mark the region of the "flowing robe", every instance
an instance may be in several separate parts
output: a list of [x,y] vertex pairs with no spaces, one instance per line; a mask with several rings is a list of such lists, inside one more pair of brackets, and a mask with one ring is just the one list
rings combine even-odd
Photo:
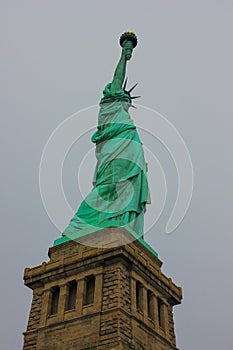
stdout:
[[146,203],[150,203],[150,197],[147,179],[147,172],[142,145],[135,126],[128,112],[131,99],[128,93],[121,89],[115,93],[111,93],[111,82],[105,88],[103,92],[104,95],[100,102],[100,108],[98,118],[98,125],[97,130],[92,137],[92,142],[96,143],[96,153],[97,163],[93,180],[93,189],[82,202],[77,212],[71,220],[69,225],[62,235],[72,238],[76,237],[80,234],[90,233],[106,227],[124,227],[136,233],[138,237],[143,236],[143,228],[145,207]]

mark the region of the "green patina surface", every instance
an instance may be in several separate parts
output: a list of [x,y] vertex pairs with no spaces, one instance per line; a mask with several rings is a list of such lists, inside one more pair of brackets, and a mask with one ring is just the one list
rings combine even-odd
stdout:
[[132,104],[132,97],[123,84],[125,78],[126,66],[127,61],[131,58],[133,49],[136,45],[130,40],[124,40],[122,43],[122,53],[114,74],[113,81],[106,86],[103,92],[103,97],[100,102],[100,106],[97,130],[92,137],[92,142],[96,144],[96,155],[97,163],[93,180],[93,189],[82,202],[78,210],[63,233],[61,238],[55,241],[55,245],[59,244],[108,227],[123,227],[131,232],[135,232],[135,237],[157,256],[151,247],[144,242],[143,237],[143,230],[145,206],[150,202],[150,197],[147,179],[147,167],[141,142],[135,126],[129,114],[129,109]]

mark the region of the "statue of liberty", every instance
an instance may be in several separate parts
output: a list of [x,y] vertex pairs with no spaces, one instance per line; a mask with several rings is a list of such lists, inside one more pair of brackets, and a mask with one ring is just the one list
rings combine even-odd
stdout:
[[150,203],[150,198],[146,172],[147,170],[142,144],[135,126],[129,114],[129,108],[133,107],[132,100],[140,96],[131,97],[131,93],[135,86],[127,91],[126,89],[127,79],[125,79],[127,62],[131,59],[132,53],[137,44],[137,38],[134,32],[126,32],[120,36],[120,44],[122,48],[121,56],[116,68],[112,82],[107,84],[103,92],[103,97],[100,102],[100,106],[97,130],[92,137],[92,141],[96,146],[95,152],[97,160],[93,181],[93,189],[82,202],[78,210],[63,233],[63,236],[73,240],[81,235],[97,231],[104,228],[113,227],[124,227],[138,237],[143,237],[144,215],[147,203]]

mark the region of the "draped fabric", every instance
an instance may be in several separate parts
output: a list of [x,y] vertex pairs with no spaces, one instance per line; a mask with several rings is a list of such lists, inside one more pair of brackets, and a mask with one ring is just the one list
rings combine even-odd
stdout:
[[124,227],[133,230],[139,237],[143,235],[143,228],[145,207],[146,203],[150,203],[150,198],[146,172],[147,172],[142,145],[135,126],[128,112],[131,101],[130,95],[122,89],[113,94],[111,91],[111,82],[105,88],[103,92],[104,95],[100,102],[100,108],[98,118],[98,125],[97,130],[92,137],[92,142],[96,143],[96,153],[97,162],[93,180],[93,189],[82,202],[77,212],[71,220],[69,225],[62,235],[72,238],[76,237],[80,234],[93,232],[106,227]]

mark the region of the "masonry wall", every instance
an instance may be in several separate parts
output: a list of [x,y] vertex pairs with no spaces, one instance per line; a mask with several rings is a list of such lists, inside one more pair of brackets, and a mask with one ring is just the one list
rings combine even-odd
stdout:
[[[176,349],[173,316],[173,306],[180,303],[182,295],[181,288],[177,286],[161,272],[161,261],[152,254],[138,241],[131,242],[123,246],[109,247],[109,242],[118,236],[121,242],[128,233],[123,230],[108,230],[107,247],[97,248],[74,242],[65,243],[49,250],[50,261],[34,268],[25,269],[25,284],[34,291],[27,329],[24,335],[25,340],[23,350],[74,350],[93,349],[104,350],[113,349],[160,350]],[[87,276],[95,276],[94,301],[90,304],[84,306]],[[77,281],[77,290],[75,306],[72,310],[66,310],[70,281]],[[51,303],[51,295],[56,285],[60,288],[58,306],[56,314],[50,315]],[[135,288],[138,282],[141,286],[140,295],[142,306],[142,310],[137,309],[138,295]],[[162,304],[161,311],[158,310],[158,300]],[[96,235],[93,235],[93,243],[96,239]],[[162,320],[162,326],[158,323]]]

